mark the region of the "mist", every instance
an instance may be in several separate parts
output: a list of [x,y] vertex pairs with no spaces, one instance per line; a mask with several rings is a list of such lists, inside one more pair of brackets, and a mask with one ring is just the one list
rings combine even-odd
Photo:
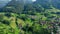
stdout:
[[12,0],[0,0],[0,8],[4,7],[4,6],[8,4],[6,3],[8,3]]
[[[0,8],[4,7],[6,5],[11,1],[13,0],[0,0]],[[37,1],[35,0],[15,0],[21,2],[23,1],[25,3],[31,3]]]

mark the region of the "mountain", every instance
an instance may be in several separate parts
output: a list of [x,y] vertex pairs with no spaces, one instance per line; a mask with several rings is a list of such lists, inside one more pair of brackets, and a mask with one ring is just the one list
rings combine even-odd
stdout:
[[56,8],[59,9],[60,9],[60,0],[37,0],[36,3],[41,5],[45,8],[47,8],[51,6],[51,5]]
[[[39,0],[35,1],[35,0],[34,1],[33,3],[32,0],[12,0],[8,2],[7,1],[7,0],[3,2],[2,1],[1,6],[3,6],[0,10],[1,11],[0,14],[0,34],[52,34],[53,31],[53,34],[55,34],[59,33],[60,34],[60,31],[58,31],[60,28],[60,9],[59,11],[60,5],[60,1],[58,0]],[[4,3],[5,2],[7,3]]]
[[[49,6],[51,5],[56,8],[60,9],[60,0],[37,0],[34,2],[41,5],[45,8],[51,7]],[[28,2],[28,4],[33,2],[33,0],[10,0],[14,2],[15,1],[18,1],[16,2],[27,4]],[[2,0],[4,1],[2,1],[0,0],[0,4],[1,2],[0,6],[2,7],[6,5],[6,4],[10,2],[10,1],[5,0],[7,1]],[[16,3],[14,3],[14,4],[15,4]]]
[[52,0],[52,4],[55,8],[60,9],[60,0]]
[[9,1],[2,1],[0,0],[0,8],[1,8],[7,5]]
[[[37,0],[34,2],[32,0],[12,0],[8,2],[6,1],[6,2],[4,1],[5,3],[2,4],[0,6],[2,6],[5,11],[7,9],[10,11],[11,10],[13,11],[13,9],[16,11],[18,10],[19,13],[25,10],[26,8],[29,8],[29,11],[30,9],[32,10],[31,8],[33,8],[35,11],[42,11],[40,10],[41,7],[46,8],[46,9],[51,9],[53,6],[54,8],[60,9],[60,0]],[[11,7],[12,9],[10,9]],[[29,6],[29,5],[31,5]],[[4,6],[4,7],[3,7]],[[31,7],[30,6],[31,6]],[[30,7],[30,8],[29,7]],[[39,7],[40,7],[40,8]],[[39,9],[38,9],[39,8]],[[36,10],[37,9],[37,10]],[[20,11],[20,12],[19,11]]]

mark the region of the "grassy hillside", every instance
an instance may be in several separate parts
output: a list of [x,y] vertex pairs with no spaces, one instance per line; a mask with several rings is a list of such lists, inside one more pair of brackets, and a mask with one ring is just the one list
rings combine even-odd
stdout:
[[[37,22],[34,18],[34,21],[30,16],[29,18],[30,14],[29,16],[25,14],[20,14],[20,15],[13,13],[9,13],[11,14],[2,12],[0,14],[0,34],[20,34],[18,33],[23,34],[50,34],[50,30],[47,29],[48,26],[46,25],[48,24],[42,25],[38,23],[35,22]],[[33,16],[32,15],[32,17],[33,17]]]
[[59,29],[60,31],[60,9],[57,8],[58,6],[59,8],[58,4],[59,5],[59,3],[59,2],[56,3],[57,5],[56,5],[57,7],[53,6],[54,5],[56,4],[54,4],[52,5],[52,1],[53,0],[49,1],[51,0],[44,0],[46,1],[42,0],[37,0],[36,2],[29,4],[30,3],[25,4],[18,2],[15,1],[17,0],[13,0],[10,2],[5,6],[1,9],[0,10],[0,34],[53,34],[51,33],[57,34],[55,33],[60,33]]
[[[56,28],[57,30],[56,26],[57,28],[56,24],[60,25],[59,24],[60,21],[59,20],[60,16],[59,15],[58,17],[59,13],[60,10],[56,9],[47,9],[46,11],[42,13],[43,12],[39,13],[37,13],[39,12],[35,13],[35,15],[31,15],[31,13],[29,14],[20,14],[9,12],[11,13],[7,12],[0,12],[0,34],[51,34],[52,29],[55,34],[57,32]],[[51,19],[52,19],[52,20],[51,21]],[[55,27],[54,28],[54,26],[55,26]]]

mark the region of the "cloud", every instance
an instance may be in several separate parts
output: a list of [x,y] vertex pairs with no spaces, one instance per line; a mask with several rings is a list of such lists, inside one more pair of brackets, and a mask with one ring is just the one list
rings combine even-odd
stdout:
[[0,0],[1,1],[12,1],[10,0]]
[[34,2],[37,0],[32,0]]

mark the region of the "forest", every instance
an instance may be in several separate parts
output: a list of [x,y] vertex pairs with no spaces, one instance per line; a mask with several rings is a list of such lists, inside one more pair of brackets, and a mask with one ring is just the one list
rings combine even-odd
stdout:
[[[20,0],[16,1],[17,0],[11,0],[11,1],[4,6],[5,7],[0,8],[0,34],[60,34],[60,0],[36,0],[35,2],[29,1],[26,0],[24,3],[24,0]],[[2,5],[1,4],[1,6],[2,6]]]

